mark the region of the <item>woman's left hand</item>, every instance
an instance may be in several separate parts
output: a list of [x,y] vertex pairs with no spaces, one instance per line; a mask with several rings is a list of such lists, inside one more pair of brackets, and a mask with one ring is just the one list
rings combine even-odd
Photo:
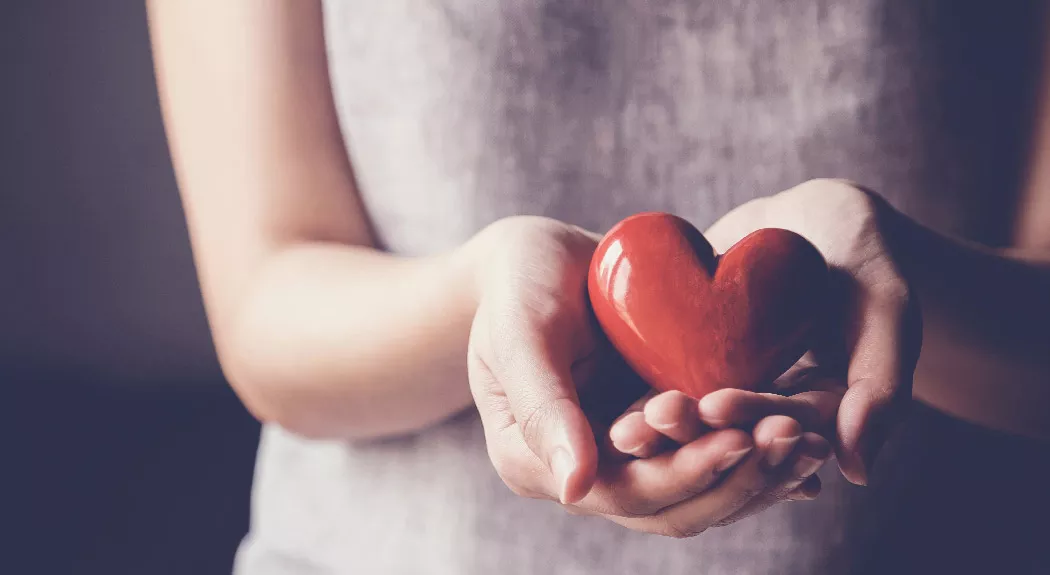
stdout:
[[[856,484],[865,484],[875,458],[890,429],[903,418],[911,398],[912,378],[921,345],[921,317],[906,281],[888,252],[883,202],[864,189],[842,180],[814,180],[773,196],[754,200],[731,211],[704,234],[720,254],[745,236],[760,228],[783,228],[801,234],[820,250],[834,273],[831,321],[824,323],[810,351],[772,385],[775,393],[759,393],[726,388],[696,401],[676,392],[650,395],[640,400],[610,428],[613,445],[640,458],[659,451],[661,445],[689,443],[713,428],[751,426],[771,415],[786,415],[800,422],[805,430],[824,434],[834,443],[839,466],[846,478]],[[807,485],[779,493],[781,499],[808,498],[815,486]],[[752,502],[739,516],[755,513],[776,502],[776,498]]]

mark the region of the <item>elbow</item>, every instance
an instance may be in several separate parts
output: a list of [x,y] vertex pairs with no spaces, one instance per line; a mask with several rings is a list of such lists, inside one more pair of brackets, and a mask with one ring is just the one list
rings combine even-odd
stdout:
[[290,299],[304,297],[268,284],[241,302],[239,308],[216,319],[214,337],[218,357],[225,377],[249,412],[261,422],[279,426],[296,435],[311,439],[348,440],[368,440],[411,434],[449,415],[460,403],[458,393],[455,401],[450,400],[443,387],[431,386],[420,392],[409,391],[403,386],[391,384],[402,376],[392,377],[386,363],[375,361],[367,351],[352,352],[339,342],[345,340],[340,330],[330,328],[315,308],[302,313],[285,305]]
[[328,409],[319,411],[316,400],[310,397],[317,392],[305,380],[309,376],[301,370],[298,376],[294,375],[285,354],[266,349],[272,345],[256,331],[254,335],[235,337],[216,342],[219,360],[225,378],[249,413],[261,423],[277,425],[290,432],[309,439],[328,439],[348,437],[344,430],[337,430],[327,416]]
[[324,439],[331,438],[331,434],[324,433],[312,418],[307,415],[307,410],[289,389],[294,387],[294,383],[280,381],[275,378],[260,374],[260,369],[250,359],[235,356],[220,360],[225,378],[249,413],[261,423],[277,425],[294,434],[312,439]]
[[220,363],[225,377],[249,413],[262,423],[276,425],[293,434],[307,439],[364,442],[412,434],[418,431],[420,426],[397,418],[377,417],[384,410],[368,409],[367,406],[377,403],[376,398],[347,396],[356,386],[325,384],[326,378],[305,364],[299,354],[288,352],[286,348],[256,329],[248,336],[226,341],[218,347]]

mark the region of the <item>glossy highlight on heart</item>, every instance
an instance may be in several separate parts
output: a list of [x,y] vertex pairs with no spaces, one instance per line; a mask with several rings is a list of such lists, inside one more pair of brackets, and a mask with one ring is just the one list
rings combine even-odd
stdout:
[[801,235],[785,230],[772,228],[756,230],[719,256],[697,228],[678,216],[662,213],[641,213],[621,221],[605,235],[593,255],[588,280],[588,293],[596,316],[606,336],[633,369],[652,386],[660,391],[679,390],[697,399],[720,388],[763,389],[801,357],[810,346],[810,338],[828,301],[830,273],[821,253]]

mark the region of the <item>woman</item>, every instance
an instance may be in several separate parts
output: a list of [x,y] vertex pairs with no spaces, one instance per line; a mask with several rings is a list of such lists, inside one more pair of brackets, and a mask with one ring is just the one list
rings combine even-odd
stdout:
[[[773,504],[815,498],[823,485],[814,472],[835,452],[843,475],[858,486],[875,479],[874,458],[913,394],[922,404],[986,427],[1046,439],[1048,378],[1048,197],[1037,170],[1027,196],[996,197],[1012,183],[976,179],[988,147],[953,123],[956,111],[941,92],[953,68],[932,79],[923,66],[941,69],[923,34],[947,15],[871,0],[791,4],[698,2],[595,3],[575,1],[474,2],[239,0],[220,3],[154,0],[150,17],[162,101],[217,350],[230,381],[251,411],[266,423],[255,484],[252,531],[238,556],[237,573],[792,573],[899,572],[929,564],[931,555],[894,554],[890,504],[826,472],[824,494],[812,503]],[[675,393],[642,396],[625,382],[606,376],[615,363],[589,321],[581,285],[598,234],[626,215],[645,210],[668,210],[709,228],[705,233],[719,250],[763,226],[789,228],[807,237],[848,280],[837,288],[838,311],[823,340],[782,382],[787,398],[726,390],[697,402]],[[924,454],[887,450],[888,485],[923,486],[892,474],[919,468]],[[1004,453],[968,427],[945,440],[969,442],[973,453]],[[1027,108],[1020,97],[991,122],[967,119],[993,131]],[[875,187],[884,197],[839,180],[817,180],[770,195],[811,177],[845,176]],[[932,229],[998,246],[1017,237],[1015,250],[982,248],[943,236]],[[994,153],[1022,155],[1023,149],[992,138]],[[920,407],[919,417],[939,421],[935,411]]]

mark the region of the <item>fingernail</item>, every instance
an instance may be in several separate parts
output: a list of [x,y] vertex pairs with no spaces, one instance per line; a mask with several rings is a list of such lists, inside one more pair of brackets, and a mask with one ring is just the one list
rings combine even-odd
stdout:
[[811,495],[801,492],[796,491],[792,493],[787,496],[787,500],[796,502],[801,501],[811,501],[816,499],[817,495]]
[[613,446],[618,450],[624,453],[630,453],[637,450],[641,447],[641,443],[626,441],[620,436],[630,434],[618,433],[619,429],[614,426],[610,434],[610,439]]
[[632,439],[631,434],[622,432],[623,428],[614,426],[610,434],[610,439],[613,446],[620,452],[633,455],[640,451],[645,445],[644,441],[638,442],[636,437],[634,441],[625,441],[622,436],[626,435],[628,439]]
[[654,429],[662,431],[666,431],[675,429],[679,425],[676,423],[656,422],[652,422],[651,425]]
[[619,451],[623,453],[638,456],[642,451],[645,446],[645,443],[635,444],[630,444],[626,445],[620,444],[614,441],[613,446]]
[[714,418],[702,418],[702,422],[708,426],[717,429],[721,429],[729,427],[729,423],[725,420]]
[[569,478],[575,467],[575,461],[571,454],[564,448],[556,448],[551,458],[551,470],[557,483],[559,491],[559,500],[564,504],[568,503],[568,484]]
[[803,480],[811,476],[819,470],[826,460],[818,459],[807,456],[801,456],[794,466],[793,474]]
[[749,447],[727,453],[720,462],[720,463],[715,466],[714,471],[716,475],[720,474],[732,468],[736,465],[748,454],[753,451],[753,447]]
[[705,402],[701,400],[698,404],[698,413],[702,421],[707,425],[714,428],[721,428],[728,427],[728,423],[723,419],[711,416],[710,413],[713,409],[709,408],[705,408]]
[[783,489],[789,492],[794,492],[811,476],[818,471],[825,461],[824,459],[819,459],[811,457],[807,455],[801,455],[793,467],[792,472],[793,479],[784,485]]
[[777,438],[772,440],[766,450],[765,456],[767,465],[771,467],[777,467],[786,460],[800,440],[802,436],[795,436],[786,438]]
[[860,487],[867,486],[868,481],[865,470],[862,469],[858,470],[851,470],[840,458],[839,463],[839,468],[843,476],[851,483]]

